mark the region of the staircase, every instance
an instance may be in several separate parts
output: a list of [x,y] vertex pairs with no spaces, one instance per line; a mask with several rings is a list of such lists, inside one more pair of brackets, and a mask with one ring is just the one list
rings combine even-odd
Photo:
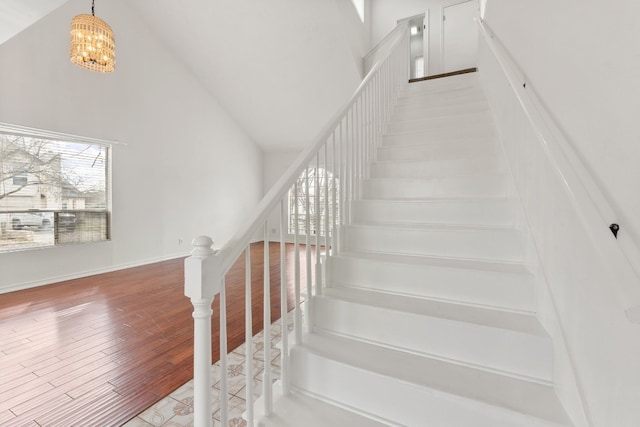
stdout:
[[370,166],[370,178],[364,182],[362,199],[351,203],[352,221],[340,229],[341,250],[326,261],[326,286],[312,298],[311,333],[305,333],[303,344],[290,348],[292,392],[286,397],[275,395],[273,415],[261,419],[262,426],[342,426],[531,427],[572,426],[554,391],[552,341],[535,316],[536,279],[524,264],[528,238],[518,224],[518,209],[511,179],[476,73],[411,84],[397,103],[376,160]]

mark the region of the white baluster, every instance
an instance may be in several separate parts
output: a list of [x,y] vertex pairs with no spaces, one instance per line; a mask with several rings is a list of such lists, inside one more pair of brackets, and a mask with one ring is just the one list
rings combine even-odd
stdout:
[[245,391],[246,411],[247,427],[253,427],[254,423],[253,392],[253,377],[254,373],[253,364],[253,340],[252,301],[252,288],[251,265],[251,245],[249,244],[245,250],[245,368],[246,384]]
[[316,155],[316,168],[314,188],[314,195],[315,225],[315,290],[317,295],[322,294],[321,261],[320,256],[321,258],[320,235],[322,230],[320,212],[321,214],[321,205],[320,194],[321,190],[320,181],[320,155],[318,151]]
[[281,290],[281,377],[282,389],[285,396],[289,394],[289,386],[290,382],[289,373],[290,366],[289,363],[288,322],[287,318],[288,312],[288,295],[286,257],[286,242],[285,238],[286,222],[286,206],[285,201],[283,198],[280,203],[281,228],[280,233],[280,266],[281,282],[280,284]]
[[[263,329],[264,339],[263,343],[264,351],[263,390],[264,402],[264,412],[266,416],[271,416],[273,404],[272,394],[271,365],[271,309],[270,286],[270,276],[269,253],[270,248],[268,228],[268,222],[265,222],[264,227],[264,292],[264,311],[264,316],[263,320],[264,330]],[[222,424],[225,426],[229,424]]]
[[346,185],[346,180],[344,171],[345,167],[344,145],[345,146],[344,140],[343,119],[340,123],[339,130],[339,140],[337,153],[338,155],[338,169],[340,190],[339,191],[339,217],[337,220],[337,225],[336,232],[337,230],[336,241],[337,251],[339,254],[342,250],[341,228],[345,223],[344,221]]
[[219,397],[220,403],[220,419],[221,425],[228,425],[229,402],[228,387],[228,372],[227,355],[228,351],[227,346],[227,332],[226,309],[226,289],[224,277],[222,278],[222,284],[220,294],[220,366],[221,376]]
[[347,194],[346,203],[344,204],[345,222],[347,224],[351,224],[351,200],[353,200],[353,168],[352,164],[353,160],[353,106],[347,115],[347,136],[346,143],[347,159],[345,167],[347,182]]
[[375,89],[376,98],[375,109],[375,120],[376,138],[377,146],[380,147],[383,141],[382,137],[381,112],[381,102],[382,96],[381,92],[382,88],[381,80],[381,69],[376,76],[375,81],[376,84]]
[[306,223],[306,245],[305,249],[306,263],[306,292],[307,294],[305,299],[306,321],[307,330],[311,331],[311,322],[309,321],[312,317],[312,278],[311,255],[311,236],[310,193],[309,176],[310,170],[309,166],[307,164],[305,178],[305,197],[306,213],[305,217]]
[[328,140],[324,145],[324,161],[325,165],[324,182],[324,233],[325,267],[325,284],[326,282],[326,261],[330,255],[329,242],[330,226],[329,203],[329,170],[328,145]]
[[218,261],[212,248],[213,242],[208,236],[201,236],[194,239],[192,243],[193,249],[190,256],[185,261],[185,296],[189,297],[194,307],[193,317],[194,321],[194,425],[198,427],[208,427],[212,425],[211,408],[211,361],[212,357],[211,348],[211,318],[213,312],[211,306],[216,294],[220,293],[221,283],[221,274]]
[[333,255],[337,254],[337,229],[336,225],[337,219],[337,192],[338,188],[337,183],[337,179],[339,174],[338,165],[336,161],[336,131],[334,130],[332,137],[332,181],[333,185],[332,190],[332,206],[331,243],[330,247]]
[[302,321],[300,303],[301,295],[300,264],[299,228],[299,205],[298,188],[299,184],[297,179],[294,184],[295,197],[294,208],[295,219],[294,230],[294,272],[295,280],[294,284],[295,304],[294,322],[295,344],[300,345],[302,342]]
[[360,188],[362,184],[362,173],[364,150],[362,150],[362,111],[364,110],[362,107],[362,96],[361,94],[356,103],[358,110],[358,128],[357,126],[358,136],[357,141],[358,164],[356,188],[356,199],[359,200],[362,198],[362,193]]

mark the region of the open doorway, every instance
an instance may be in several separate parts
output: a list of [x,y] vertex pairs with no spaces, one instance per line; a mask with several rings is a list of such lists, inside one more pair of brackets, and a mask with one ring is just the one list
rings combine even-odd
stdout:
[[410,79],[422,78],[428,75],[428,68],[429,64],[428,57],[428,21],[429,23],[428,12],[427,13],[408,18],[410,30]]

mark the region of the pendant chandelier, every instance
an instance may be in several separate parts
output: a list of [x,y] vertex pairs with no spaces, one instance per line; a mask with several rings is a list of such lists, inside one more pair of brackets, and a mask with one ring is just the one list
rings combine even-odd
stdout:
[[78,15],[73,18],[71,24],[71,41],[70,56],[71,62],[79,66],[96,72],[109,73],[114,71],[115,67],[115,40],[113,32],[109,25],[99,18],[95,16],[94,8],[95,0],[92,0],[92,11],[91,15],[85,14]]

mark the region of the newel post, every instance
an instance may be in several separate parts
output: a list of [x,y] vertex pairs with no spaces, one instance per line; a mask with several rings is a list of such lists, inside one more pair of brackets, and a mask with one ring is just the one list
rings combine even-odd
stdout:
[[190,257],[185,259],[185,295],[190,298],[194,308],[193,314],[194,322],[194,427],[208,427],[212,426],[211,405],[211,365],[212,359],[211,344],[211,320],[213,311],[211,307],[216,294],[220,293],[221,277],[218,260],[215,256],[212,248],[213,240],[207,236],[198,236],[192,242],[193,249]]

